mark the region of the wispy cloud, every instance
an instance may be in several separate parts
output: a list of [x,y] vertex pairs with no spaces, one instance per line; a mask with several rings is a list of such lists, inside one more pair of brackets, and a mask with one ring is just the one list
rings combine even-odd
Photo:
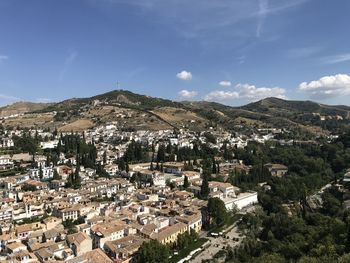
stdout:
[[266,8],[265,13],[268,14],[272,14],[281,12],[291,8],[296,7],[305,3],[312,0],[299,0],[289,1],[285,1],[281,0],[283,1],[274,1],[274,5],[269,5],[269,8]]
[[319,46],[310,46],[308,47],[292,48],[287,51],[287,57],[295,59],[304,58],[306,58],[316,54],[320,52],[323,48]]
[[76,59],[78,55],[78,52],[74,50],[70,51],[69,51],[68,55],[67,55],[62,69],[60,73],[59,74],[59,81],[61,81],[63,80],[66,73],[70,66]]
[[258,37],[258,39],[261,35],[265,19],[267,14],[268,8],[268,4],[269,4],[268,0],[259,0],[259,4],[258,19],[258,23],[256,31],[256,37]]
[[[253,1],[231,0],[218,0],[212,1],[194,0],[190,1],[186,0],[167,1],[161,0],[103,0],[105,1],[89,0],[96,4],[106,3],[111,4],[122,4],[131,6],[138,9],[143,13],[147,14],[151,13],[155,21],[169,25],[182,36],[186,38],[203,38],[207,39],[208,35],[212,37],[218,36],[223,37],[248,37],[255,36],[260,37],[263,29],[265,19],[269,16],[280,13],[286,10],[300,5],[311,0],[265,0]],[[248,31],[246,27],[242,29],[243,22],[249,29]],[[254,25],[254,30],[250,30],[252,25]],[[258,20],[257,27],[255,26]]]
[[321,59],[321,62],[324,64],[335,64],[350,61],[350,53],[344,53],[346,54],[341,54],[325,57]]
[[242,55],[236,58],[238,62],[238,64],[244,64],[246,60],[246,55]]
[[0,55],[0,61],[7,60],[9,57],[6,55]]

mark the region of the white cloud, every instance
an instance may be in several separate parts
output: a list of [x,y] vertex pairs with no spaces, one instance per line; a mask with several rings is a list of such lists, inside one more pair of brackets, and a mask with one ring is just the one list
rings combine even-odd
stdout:
[[232,85],[231,81],[223,80],[224,81],[220,81],[219,84],[220,86],[229,87]]
[[233,99],[238,99],[239,97],[239,93],[235,91],[226,91],[216,90],[218,91],[213,91],[206,95],[204,99],[208,101],[221,101]]
[[253,85],[245,84],[237,84],[234,90],[228,91],[220,91],[222,90],[213,91],[206,95],[204,99],[211,101],[226,101],[236,99],[242,99],[248,101],[256,101],[268,97],[275,97],[284,99],[287,97],[285,96],[286,90],[278,87],[257,87]]
[[183,98],[187,99],[195,97],[198,93],[197,91],[182,90],[177,94],[182,98]]
[[331,56],[326,57],[322,59],[322,62],[325,64],[335,64],[344,62],[349,61],[350,61],[350,53],[345,53],[347,54],[342,54]]
[[192,73],[188,71],[184,70],[182,71],[178,73],[177,72],[177,76],[176,74],[177,78],[184,80],[191,80],[192,78]]
[[240,97],[243,98],[253,101],[259,100],[268,97],[286,98],[285,94],[286,90],[282,88],[278,87],[257,87],[253,85],[245,84],[240,84],[236,85],[236,87],[239,91]]
[[316,98],[320,98],[335,97],[350,94],[350,76],[346,74],[336,74],[338,75],[325,76],[317,80],[312,81],[308,83],[309,82],[304,82],[299,85],[299,90],[303,92],[309,93],[311,97]]

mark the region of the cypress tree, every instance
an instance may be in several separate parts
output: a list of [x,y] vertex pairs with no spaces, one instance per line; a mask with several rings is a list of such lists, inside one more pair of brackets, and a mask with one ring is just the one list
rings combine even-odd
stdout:
[[183,186],[185,189],[189,187],[189,183],[187,175],[186,177],[185,175],[184,182]]
[[209,192],[210,191],[209,188],[209,181],[207,180],[209,180],[208,176],[209,178],[208,174],[204,173],[203,176],[203,178],[201,188],[201,193],[200,191],[201,198],[206,199],[208,198]]

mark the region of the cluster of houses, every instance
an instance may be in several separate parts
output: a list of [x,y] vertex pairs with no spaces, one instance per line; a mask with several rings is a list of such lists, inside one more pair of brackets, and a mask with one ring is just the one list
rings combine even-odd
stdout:
[[[173,191],[168,187],[160,187],[154,186],[142,189],[136,189],[134,185],[127,180],[122,178],[86,180],[80,189],[58,188],[54,181],[47,183],[31,180],[38,182],[36,191],[21,191],[19,187],[23,184],[29,182],[22,176],[15,176],[12,184],[5,184],[2,193],[0,215],[1,234],[0,239],[0,256],[1,262],[45,262],[56,259],[68,262],[76,262],[77,258],[88,258],[93,251],[103,257],[106,262],[112,262],[116,260],[127,263],[144,241],[153,239],[165,244],[176,242],[178,235],[192,230],[199,233],[202,228],[203,209],[206,205],[206,201],[195,198],[193,193],[179,190]],[[75,222],[71,230],[67,229],[66,222]]]
[[[0,155],[0,172],[14,170],[14,165],[21,168],[16,174],[0,177],[0,262],[45,262],[58,260],[71,263],[80,262],[129,262],[143,242],[150,240],[156,240],[163,244],[173,244],[180,234],[193,231],[200,233],[207,217],[205,213],[207,201],[197,198],[201,190],[202,178],[202,171],[199,164],[195,169],[187,170],[186,163],[173,161],[163,162],[162,169],[154,169],[152,162],[130,164],[127,171],[119,171],[116,161],[124,155],[130,141],[139,141],[151,145],[156,145],[160,142],[166,142],[179,147],[193,147],[192,143],[195,138],[205,142],[206,137],[202,134],[181,131],[176,134],[172,130],[123,132],[119,131],[115,122],[111,124],[86,131],[83,135],[86,141],[95,144],[97,151],[97,160],[109,175],[109,178],[98,177],[97,170],[80,166],[79,173],[81,180],[81,188],[75,189],[65,187],[69,176],[75,174],[76,161],[74,156],[65,156],[62,152],[56,166],[43,155],[37,154],[33,156],[27,153],[5,154]],[[227,210],[240,209],[258,203],[257,192],[243,192],[238,188],[229,183],[209,181],[209,197],[217,197],[223,201]],[[218,142],[210,146],[221,148],[224,142],[236,147],[244,147],[251,138],[232,136],[228,132],[214,132]],[[232,171],[249,173],[251,167],[238,160],[228,162],[224,161],[218,162],[220,174],[225,180]],[[39,146],[44,150],[57,148],[59,136],[47,131],[32,131],[30,133],[43,139]],[[276,164],[265,165],[273,176],[284,176],[288,171],[286,166]],[[6,148],[14,147],[11,135],[21,136],[22,132],[17,130],[6,134],[2,141]],[[182,188],[186,180],[189,184],[187,188]]]
[[[145,188],[138,189],[126,178],[114,177],[110,179],[102,178],[89,178],[83,181],[81,189],[76,190],[64,187],[64,180],[40,181],[32,178],[32,174],[18,175],[1,179],[0,218],[1,231],[0,240],[0,262],[44,262],[56,260],[62,260],[66,262],[75,262],[91,256],[92,251],[104,258],[105,262],[128,262],[143,243],[148,240],[157,240],[164,244],[170,244],[175,242],[180,234],[193,230],[199,233],[206,217],[204,213],[207,202],[196,198],[196,193],[190,188],[200,185],[200,173],[191,171],[181,171],[178,166],[177,174],[172,175],[180,179],[187,175],[194,184],[187,190],[174,190],[163,184],[154,184]],[[240,193],[239,189],[227,183],[211,182],[209,185],[211,197],[217,197],[222,199],[228,209],[239,209],[257,202],[257,193]],[[27,191],[21,190],[23,185],[35,186],[35,190]],[[70,172],[68,167],[59,167],[61,175]],[[72,229],[67,229],[67,222],[74,222]],[[166,169],[174,169],[173,165]]]

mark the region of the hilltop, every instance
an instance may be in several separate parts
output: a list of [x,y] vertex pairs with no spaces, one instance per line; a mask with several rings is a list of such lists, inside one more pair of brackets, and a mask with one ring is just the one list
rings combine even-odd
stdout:
[[350,107],[344,106],[331,106],[310,101],[294,101],[275,98],[268,98],[239,107],[233,107],[213,102],[200,101],[192,102],[179,102],[137,94],[126,90],[116,90],[87,98],[73,98],[61,102],[49,104],[23,103],[17,103],[0,109],[0,113],[2,117],[19,113],[24,115],[7,119],[2,122],[6,126],[20,125],[28,127],[55,127],[63,131],[82,130],[113,121],[117,121],[121,128],[127,130],[135,130],[148,129],[152,130],[186,128],[197,131],[214,126],[229,130],[241,127],[267,128],[271,127],[296,129],[315,134],[331,132],[348,127],[350,123]]

